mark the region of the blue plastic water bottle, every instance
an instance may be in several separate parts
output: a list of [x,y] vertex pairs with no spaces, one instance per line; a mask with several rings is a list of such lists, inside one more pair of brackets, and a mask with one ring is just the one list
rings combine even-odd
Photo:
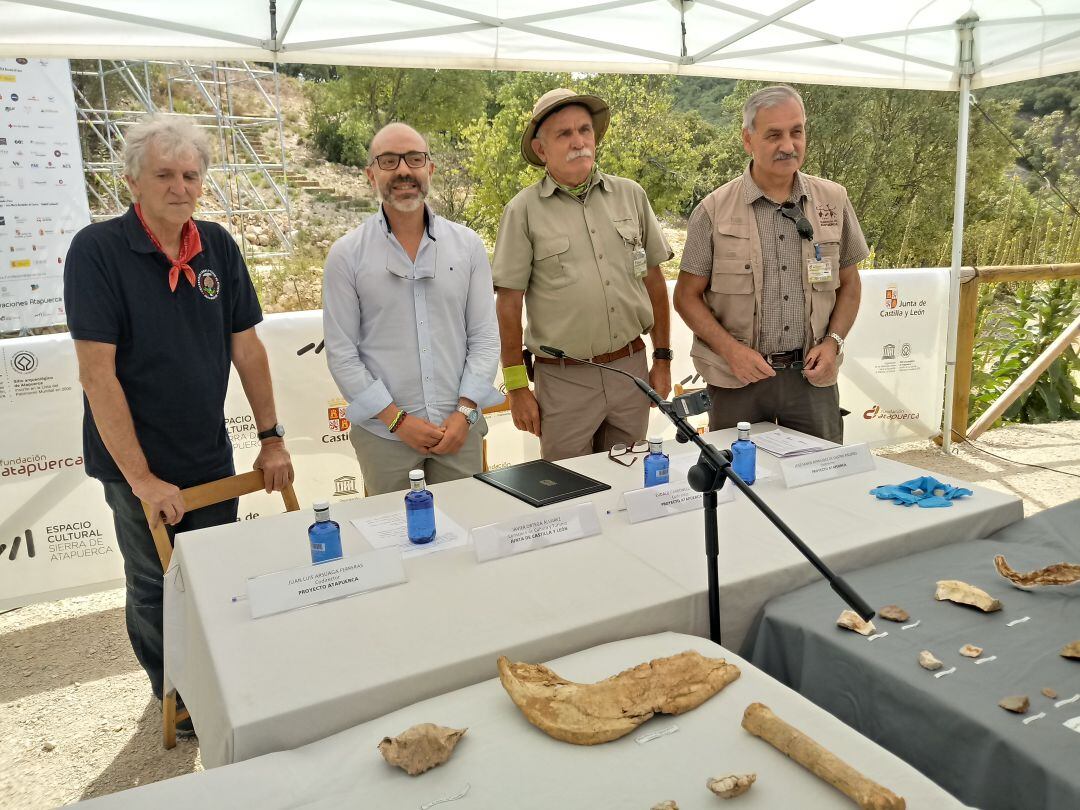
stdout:
[[735,473],[749,485],[754,483],[756,476],[756,444],[749,439],[750,423],[745,421],[737,423],[738,439],[731,446],[733,456],[732,467]]
[[330,519],[329,512],[329,505],[326,501],[313,504],[316,521],[310,526],[308,531],[312,564],[318,564],[342,558],[340,527],[338,523]]
[[648,437],[649,452],[644,461],[644,487],[651,487],[669,483],[669,457],[662,451],[663,441],[660,437]]
[[426,489],[425,474],[422,469],[411,470],[409,476],[411,489],[405,496],[405,501],[408,537],[413,544],[425,544],[435,540],[436,533],[434,506],[434,499],[432,493]]

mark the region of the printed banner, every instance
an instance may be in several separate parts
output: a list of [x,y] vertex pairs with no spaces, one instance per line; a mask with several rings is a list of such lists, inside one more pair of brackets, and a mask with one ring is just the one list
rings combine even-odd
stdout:
[[0,226],[0,331],[8,332],[66,323],[63,305],[63,263],[73,234],[90,222],[72,85],[67,59],[11,58],[0,60]]

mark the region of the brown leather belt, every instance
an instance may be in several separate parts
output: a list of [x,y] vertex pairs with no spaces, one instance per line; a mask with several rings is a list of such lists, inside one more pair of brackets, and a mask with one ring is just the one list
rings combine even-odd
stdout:
[[[591,359],[593,363],[604,364],[627,357],[636,352],[644,351],[645,347],[644,341],[638,337],[622,348],[613,352],[595,356]],[[579,361],[568,358],[560,359],[534,355],[533,361],[537,363],[551,364],[582,365]]]
[[802,348],[790,351],[774,353],[769,355],[764,355],[766,362],[772,367],[781,369],[790,367],[796,363],[802,364],[803,358],[803,353]]

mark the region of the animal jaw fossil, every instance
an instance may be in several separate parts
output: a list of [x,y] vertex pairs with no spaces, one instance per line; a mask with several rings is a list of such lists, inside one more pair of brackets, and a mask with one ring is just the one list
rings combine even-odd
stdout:
[[530,722],[554,738],[574,744],[591,745],[603,743],[622,737],[658,713],[677,715],[695,708],[739,677],[739,668],[723,660],[707,658],[694,651],[687,651],[674,656],[652,660],[597,683],[584,684],[567,681],[543,665],[511,662],[503,655],[498,660],[500,681],[514,702]]
[[736,797],[746,792],[756,780],[756,773],[748,774],[733,774],[723,777],[717,777],[707,780],[706,787],[713,793],[721,798],[728,799]]
[[1019,586],[1067,585],[1080,582],[1080,564],[1059,563],[1025,573],[1018,572],[1008,565],[1003,555],[995,555],[994,564],[999,574]]
[[395,738],[384,737],[377,747],[387,763],[401,768],[411,775],[417,775],[448,761],[456,745],[468,729],[453,729],[429,723],[423,723],[411,727]]
[[935,598],[940,601],[946,600],[975,607],[985,612],[993,612],[1002,609],[1002,603],[981,589],[964,582],[956,580],[942,580],[937,582]]

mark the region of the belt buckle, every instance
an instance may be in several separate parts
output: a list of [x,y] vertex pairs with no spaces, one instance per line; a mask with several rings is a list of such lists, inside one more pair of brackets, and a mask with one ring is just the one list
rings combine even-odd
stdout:
[[794,351],[786,351],[773,353],[765,357],[768,364],[775,369],[784,369],[788,368],[799,369],[803,368],[803,363],[802,359],[786,361],[782,361],[775,358],[785,357],[789,358],[794,355]]

